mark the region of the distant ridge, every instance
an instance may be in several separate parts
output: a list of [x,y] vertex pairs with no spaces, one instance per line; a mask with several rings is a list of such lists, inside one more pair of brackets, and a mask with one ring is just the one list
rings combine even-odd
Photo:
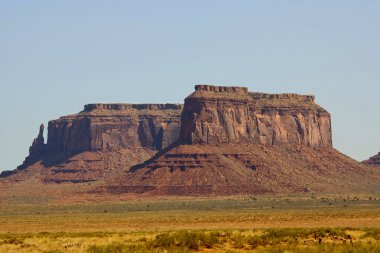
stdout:
[[363,161],[363,163],[371,166],[380,166],[380,152],[376,155],[371,157],[367,160]]

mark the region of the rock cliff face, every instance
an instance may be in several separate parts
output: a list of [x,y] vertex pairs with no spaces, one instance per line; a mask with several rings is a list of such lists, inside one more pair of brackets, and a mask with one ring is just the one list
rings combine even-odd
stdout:
[[37,137],[33,142],[32,145],[29,150],[29,155],[32,156],[37,157],[44,153],[45,149],[43,133],[44,129],[44,125],[42,123],[40,126],[39,133]]
[[188,144],[213,144],[250,142],[260,144],[275,144],[287,143],[302,144],[310,146],[327,147],[332,147],[331,118],[329,113],[314,102],[314,96],[306,96],[294,94],[269,94],[248,92],[247,88],[235,87],[222,87],[206,85],[197,85],[193,94],[186,98],[182,118],[181,141]]
[[176,141],[179,135],[180,127],[180,117],[182,109],[182,105],[170,104],[90,104],[85,106],[84,110],[78,114],[62,117],[60,119],[50,121],[48,127],[48,139],[46,147],[46,152],[55,152],[70,151],[77,152],[95,150],[110,150],[131,147],[150,148],[158,150],[166,147]]
[[181,133],[177,145],[157,153],[154,157],[141,164],[134,166],[122,176],[114,180],[109,181],[109,185],[96,188],[99,192],[124,193],[143,193],[149,195],[197,195],[210,194],[214,195],[276,193],[309,192],[339,192],[379,190],[380,173],[340,153],[332,147],[331,120],[330,114],[315,103],[313,96],[305,96],[294,94],[269,94],[248,92],[247,88],[235,87],[222,87],[206,85],[197,85],[193,94],[186,98],[181,120]]
[[[270,94],[249,92],[246,88],[197,85],[194,93],[185,99],[185,105],[167,104],[87,104],[82,112],[50,121],[48,125],[48,141],[44,144],[42,124],[37,138],[33,141],[29,155],[22,166],[17,170],[0,174],[10,182],[25,180],[33,176],[45,183],[84,183],[76,189],[93,193],[127,193],[153,195],[190,195],[207,194],[224,195],[233,194],[286,193],[312,191],[317,192],[349,192],[353,189],[364,192],[379,191],[380,169],[357,162],[332,148],[331,118],[328,112],[315,103],[314,97],[294,94]],[[370,159],[374,163],[379,160],[375,157]]]
[[380,151],[378,154],[374,156],[369,158],[368,160],[362,162],[365,164],[372,166],[380,166]]
[[150,158],[158,151],[170,145],[178,139],[180,130],[180,119],[183,106],[176,104],[90,104],[85,106],[83,111],[77,114],[66,116],[50,121],[48,125],[48,139],[45,145],[43,134],[44,127],[42,124],[38,136],[34,141],[23,164],[19,166],[17,170],[1,174],[2,178],[16,173],[21,170],[34,166],[38,170],[44,168],[42,177],[44,182],[85,182],[103,180],[108,174],[112,174],[117,170],[129,169],[132,165],[142,162]]
[[25,168],[30,165],[37,161],[45,152],[45,146],[43,134],[44,130],[44,126],[42,123],[40,126],[38,137],[33,140],[32,144],[29,149],[29,156],[26,157],[23,163],[19,168]]

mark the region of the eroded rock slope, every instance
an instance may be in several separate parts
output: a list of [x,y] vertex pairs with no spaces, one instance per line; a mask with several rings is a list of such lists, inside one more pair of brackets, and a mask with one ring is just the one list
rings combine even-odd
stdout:
[[[45,126],[41,125],[38,136],[34,141],[24,162],[16,171],[3,173],[4,177],[26,169],[42,172],[41,179],[45,182],[84,182],[101,180],[116,171],[128,168],[136,163],[140,163],[151,157],[158,151],[168,146],[177,140],[179,136],[182,105],[174,104],[90,104],[85,106],[83,111],[77,114],[62,117],[56,120],[49,121],[47,142],[45,145],[43,134]],[[22,173],[29,175],[30,171]],[[21,174],[15,177],[19,178]]]
[[224,87],[205,85],[196,85],[194,93],[185,99],[180,136],[176,146],[160,152],[151,159],[134,167],[116,180],[111,180],[108,186],[98,187],[99,191],[119,193],[132,192],[150,194],[174,195],[233,194],[250,193],[254,194],[267,193],[285,193],[310,191],[317,192],[334,192],[369,191],[379,188],[380,173],[336,151],[332,146],[331,116],[328,112],[314,102],[314,97],[294,94],[273,94],[253,93],[242,87]]
[[380,192],[380,171],[376,168],[356,161],[338,152],[332,145],[331,115],[315,102],[314,96],[293,94],[270,94],[249,92],[247,88],[204,85],[196,85],[195,92],[186,98],[184,106],[172,104],[144,104],[140,105],[122,104],[87,104],[82,112],[50,121],[48,125],[48,136],[46,144],[43,136],[44,126],[41,125],[38,136],[33,142],[29,155],[17,170],[3,174],[3,179],[8,182],[25,181],[32,177],[43,183],[75,183],[78,191],[97,194],[190,195],[214,195],[313,192]]

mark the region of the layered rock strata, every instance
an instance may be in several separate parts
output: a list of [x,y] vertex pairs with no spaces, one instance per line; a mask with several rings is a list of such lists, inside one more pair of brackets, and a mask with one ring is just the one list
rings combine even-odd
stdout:
[[185,99],[185,105],[165,104],[154,105],[150,104],[135,105],[127,104],[87,104],[82,112],[51,121],[48,125],[48,139],[45,145],[42,126],[23,165],[18,170],[3,174],[9,182],[25,180],[34,176],[44,183],[87,183],[76,186],[83,191],[100,194],[118,193],[157,195],[197,195],[210,194],[214,195],[307,192],[363,192],[379,191],[380,171],[376,168],[362,164],[340,153],[332,147],[330,114],[316,103],[314,97],[294,94],[276,94],[254,93],[243,87],[228,87],[205,85],[196,85],[194,93]]
[[232,144],[206,145],[202,144],[188,145],[179,145],[159,155],[143,166],[135,166],[107,184],[96,188],[95,192],[110,193],[114,194],[129,193],[150,195],[210,195],[295,193],[300,192],[330,192],[338,193],[379,191],[380,172],[375,169],[361,164],[331,148],[321,147],[309,147],[305,145],[286,144],[280,145],[269,145],[249,143],[243,143],[238,145]]
[[77,114],[65,116],[48,122],[48,139],[45,145],[43,134],[44,128],[42,124],[38,136],[34,141],[24,162],[17,170],[1,174],[3,177],[8,176],[35,165],[36,170],[44,168],[42,177],[44,182],[84,182],[101,180],[118,170],[129,169],[132,165],[143,162],[151,157],[158,151],[170,145],[178,139],[180,130],[180,119],[183,106],[178,104],[87,104],[83,111]]
[[133,147],[138,148],[150,148],[159,150],[168,146],[178,139],[180,128],[180,121],[182,105],[172,104],[90,104],[85,106],[84,110],[78,114],[62,117],[60,119],[50,121],[48,127],[48,139],[46,147],[46,152],[55,152],[70,151],[77,152],[95,150],[108,150]]
[[[116,180],[110,181],[109,185],[96,188],[98,192],[125,193],[135,193],[151,195],[215,195],[305,192],[350,192],[354,187],[356,191],[367,191],[379,188],[380,174],[344,155],[332,148],[331,115],[316,103],[314,97],[294,94],[269,94],[248,92],[248,88],[236,87],[224,87],[205,85],[197,85],[193,94],[186,98],[181,120],[182,124],[178,145],[167,150],[160,152],[144,163],[137,165]],[[360,183],[366,181],[365,185]]]
[[310,146],[332,147],[331,116],[327,111],[315,103],[314,96],[308,96],[293,94],[271,94],[248,92],[248,88],[234,87],[222,87],[206,85],[196,85],[194,93],[186,98],[182,118],[181,139],[182,143],[193,144],[209,144],[250,142],[260,144],[276,144],[287,143],[302,144]]

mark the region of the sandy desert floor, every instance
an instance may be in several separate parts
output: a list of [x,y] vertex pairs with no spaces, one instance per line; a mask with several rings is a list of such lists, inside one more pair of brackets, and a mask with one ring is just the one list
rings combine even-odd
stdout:
[[39,205],[36,198],[18,196],[2,197],[2,203],[0,207],[0,252],[191,252],[195,251],[206,252],[380,252],[380,195],[373,194],[351,195],[326,195],[303,194],[284,196],[257,196],[211,197],[193,197],[147,198],[141,199],[133,198],[116,201],[60,203],[50,199]]

